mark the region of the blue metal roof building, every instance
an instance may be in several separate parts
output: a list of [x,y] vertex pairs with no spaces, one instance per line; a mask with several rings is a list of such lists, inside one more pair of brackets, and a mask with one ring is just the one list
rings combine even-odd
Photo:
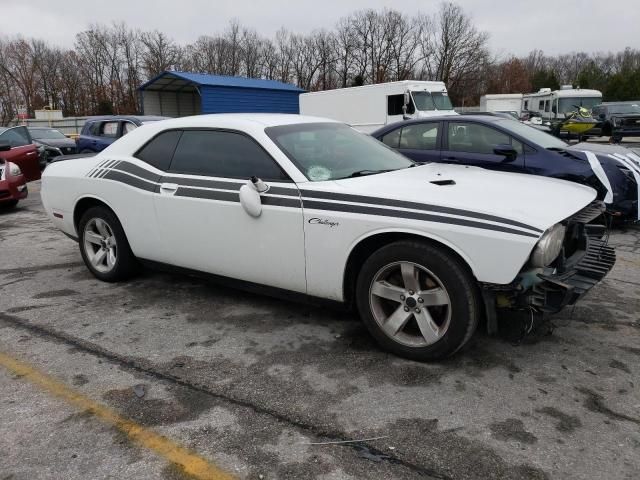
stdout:
[[271,80],[171,71],[165,71],[139,87],[143,114],[175,117],[211,113],[229,113],[256,112],[279,113],[299,113],[299,95],[303,90],[293,85]]

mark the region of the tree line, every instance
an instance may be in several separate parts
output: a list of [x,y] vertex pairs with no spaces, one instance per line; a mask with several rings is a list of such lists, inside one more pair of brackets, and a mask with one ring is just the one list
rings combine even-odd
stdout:
[[436,13],[411,16],[392,9],[357,11],[339,20],[333,29],[300,34],[282,28],[270,39],[234,20],[220,33],[201,36],[191,44],[181,45],[159,30],[141,31],[120,23],[108,25],[97,24],[77,34],[73,48],[63,49],[36,38],[0,38],[0,124],[5,124],[15,117],[20,106],[30,113],[47,105],[62,110],[66,116],[118,113],[136,113],[139,109],[137,87],[164,70],[187,71],[270,79],[294,84],[306,90],[313,91],[408,79],[443,80],[455,105],[477,105],[480,95],[487,93],[509,93],[534,91],[542,87],[556,88],[563,83],[602,90],[607,100],[640,99],[640,50],[629,49],[616,53],[576,53],[547,57],[542,51],[534,50],[527,57],[496,58],[488,48],[489,33],[478,30],[470,16],[454,3],[442,3]]

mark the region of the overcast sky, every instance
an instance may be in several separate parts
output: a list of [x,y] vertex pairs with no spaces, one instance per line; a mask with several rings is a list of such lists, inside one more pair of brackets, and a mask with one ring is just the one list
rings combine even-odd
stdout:
[[[302,33],[318,28],[331,28],[340,17],[359,9],[391,7],[409,14],[420,12],[434,13],[441,1],[415,0],[252,0],[50,0],[0,0],[1,25],[0,34],[42,38],[60,46],[72,47],[75,34],[95,23],[109,23],[113,21],[125,21],[129,26],[147,30],[159,29],[182,44],[195,40],[199,35],[216,33],[224,29],[232,17],[266,36],[271,36],[283,26],[292,31]],[[574,51],[619,51],[627,47],[640,48],[640,0],[458,0],[457,2],[473,19],[478,28],[490,33],[490,45],[494,53],[504,57],[510,54],[523,55],[536,47],[548,54],[566,53]]]

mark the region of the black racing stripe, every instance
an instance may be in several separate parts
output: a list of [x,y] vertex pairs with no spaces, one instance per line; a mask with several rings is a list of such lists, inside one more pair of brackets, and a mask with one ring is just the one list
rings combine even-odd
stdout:
[[120,182],[128,185],[132,187],[141,189],[146,191],[153,192],[155,188],[154,184],[147,182],[143,180],[115,170],[111,170],[102,178]]
[[370,215],[409,219],[457,225],[496,231],[524,236],[538,238],[539,235],[496,225],[476,221],[450,217],[445,217],[437,215],[432,215],[424,213],[402,211],[355,205],[342,204],[311,200],[303,200],[303,208],[363,214]]
[[185,187],[179,187],[174,195],[184,197],[214,200],[218,200],[234,202],[239,202],[239,192],[226,192],[207,190]]
[[126,162],[122,162],[112,168],[126,172],[156,183],[160,182],[162,176],[154,173],[146,169],[140,167],[132,163]]
[[174,183],[182,186],[186,186],[210,188],[232,190],[238,190],[244,183],[229,181],[225,181],[201,179],[187,178],[180,177],[164,176],[158,181],[162,183]]
[[261,196],[261,202],[263,205],[276,206],[288,207],[297,208],[301,208],[302,205],[300,199],[286,198],[265,196]]
[[299,190],[298,190],[294,188],[287,188],[275,186],[273,186],[269,188],[269,190],[265,193],[276,195],[290,196],[299,197],[300,195]]
[[396,200],[365,196],[328,192],[322,192],[310,190],[301,190],[303,196],[318,199],[323,199],[364,203],[378,205],[412,209],[463,216],[502,223],[527,229],[535,232],[542,233],[543,231],[535,227],[505,218],[476,212],[448,207],[425,204],[413,202]]

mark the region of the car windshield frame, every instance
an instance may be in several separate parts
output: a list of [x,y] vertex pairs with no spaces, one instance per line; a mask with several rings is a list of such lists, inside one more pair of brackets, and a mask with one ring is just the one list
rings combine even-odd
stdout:
[[[283,153],[308,180],[314,182],[338,180],[370,175],[407,168],[415,165],[416,163],[370,136],[356,130],[345,124],[330,122],[309,122],[267,127],[265,133]],[[333,165],[339,165],[337,153],[341,153],[345,159],[341,162],[351,162],[349,166],[341,168],[329,168]],[[342,141],[342,150],[335,151],[336,146],[340,146]],[[302,138],[305,133],[309,134],[307,139]],[[327,152],[332,147],[334,152]]]
[[412,90],[411,95],[417,111],[434,111],[443,110],[447,111],[454,110],[447,92],[430,92],[426,90]]
[[500,127],[511,135],[515,135],[526,142],[545,149],[566,149],[569,145],[565,142],[550,134],[523,123],[504,118],[495,120],[494,124]]
[[[68,139],[63,133],[58,130],[51,128],[52,129],[46,128],[41,129],[29,129],[29,132],[32,138],[37,140]],[[40,136],[40,133],[44,132],[54,132],[58,135],[54,136]]]

